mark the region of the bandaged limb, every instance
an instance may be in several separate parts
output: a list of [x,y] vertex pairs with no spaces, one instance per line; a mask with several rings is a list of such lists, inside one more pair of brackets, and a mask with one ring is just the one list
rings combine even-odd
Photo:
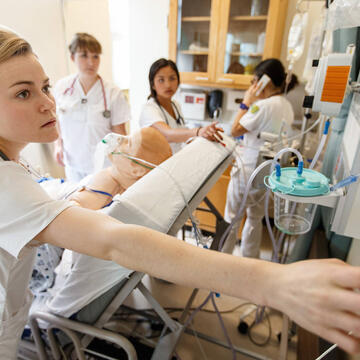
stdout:
[[[109,156],[112,166],[104,169],[93,175],[89,183],[70,196],[69,199],[75,202],[82,207],[95,210],[102,208],[110,203],[114,195],[123,193],[126,189],[150,171],[153,168],[145,163],[148,162],[157,165],[164,161],[172,155],[170,146],[164,136],[158,130],[148,127],[138,131],[129,136],[114,136],[115,142]],[[128,159],[128,155],[146,161]]]

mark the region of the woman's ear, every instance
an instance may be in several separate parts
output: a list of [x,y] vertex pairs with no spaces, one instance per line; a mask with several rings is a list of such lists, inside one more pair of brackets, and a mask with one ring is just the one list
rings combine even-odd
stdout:
[[73,62],[74,60],[74,53],[73,55],[72,53],[70,57]]

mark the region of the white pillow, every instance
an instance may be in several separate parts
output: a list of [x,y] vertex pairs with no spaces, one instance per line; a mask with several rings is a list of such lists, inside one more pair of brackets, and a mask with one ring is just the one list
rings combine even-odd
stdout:
[[[110,207],[100,210],[125,223],[142,225],[166,233],[170,228],[185,206],[184,197],[188,203],[204,182],[218,166],[226,158],[232,153],[235,147],[235,142],[230,138],[224,135],[224,141],[226,147],[214,142],[211,142],[201,137],[197,138],[179,151],[130,187],[120,196],[116,196],[113,203]],[[179,186],[184,196],[180,193]]]

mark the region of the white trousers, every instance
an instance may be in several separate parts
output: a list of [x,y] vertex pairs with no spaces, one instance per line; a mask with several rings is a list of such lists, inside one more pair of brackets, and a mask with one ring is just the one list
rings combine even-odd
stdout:
[[[263,227],[262,224],[262,220],[264,216],[264,205],[265,199],[264,195],[266,190],[251,189],[245,206],[246,212],[246,219],[241,236],[241,248],[242,256],[246,257],[259,258]],[[232,174],[228,187],[224,219],[230,223],[234,219],[240,208],[240,206],[244,193],[244,186],[240,186],[239,179],[239,171],[236,175]],[[242,218],[243,218],[245,212],[244,209],[239,219],[233,227],[223,247],[223,251],[227,253],[232,253],[237,240],[237,236]]]

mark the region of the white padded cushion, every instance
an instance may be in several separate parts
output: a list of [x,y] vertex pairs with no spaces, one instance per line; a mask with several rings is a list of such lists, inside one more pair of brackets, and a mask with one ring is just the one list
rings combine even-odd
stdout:
[[125,223],[142,225],[166,233],[172,225],[185,206],[184,200],[174,180],[178,183],[185,197],[186,201],[189,201],[208,177],[227,156],[233,152],[235,145],[234,141],[230,138],[224,135],[224,140],[226,147],[199,137],[164,162],[130,187],[120,196],[116,196],[112,205],[102,211],[119,220]]

